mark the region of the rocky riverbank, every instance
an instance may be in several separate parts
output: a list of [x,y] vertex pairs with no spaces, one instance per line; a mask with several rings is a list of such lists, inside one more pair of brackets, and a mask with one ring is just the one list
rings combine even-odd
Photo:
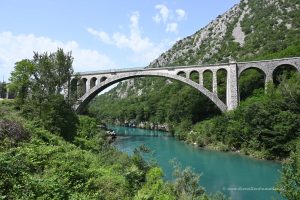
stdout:
[[137,122],[134,120],[126,120],[123,122],[121,122],[117,120],[117,121],[114,122],[115,125],[122,126],[137,128],[153,130],[157,130],[164,131],[168,132],[170,130],[168,124],[164,123],[165,124],[160,124],[144,121],[146,122]]

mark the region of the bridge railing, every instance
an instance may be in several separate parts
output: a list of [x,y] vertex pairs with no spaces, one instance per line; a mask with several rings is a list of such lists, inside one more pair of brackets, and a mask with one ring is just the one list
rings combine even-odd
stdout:
[[153,70],[162,70],[166,69],[170,70],[178,68],[183,68],[202,67],[217,67],[227,65],[235,64],[239,65],[243,64],[256,63],[267,62],[280,61],[287,60],[300,59],[300,57],[293,57],[289,58],[274,59],[266,60],[251,61],[241,62],[237,62],[233,61],[228,63],[224,63],[208,64],[191,65],[185,66],[167,66],[156,68],[139,67],[133,68],[129,68],[113,69],[94,71],[80,72],[77,74],[82,75],[101,74],[109,73],[128,72],[136,71]]
[[79,72],[77,73],[80,75],[98,74],[108,73],[121,72],[133,71],[144,70],[148,68],[142,67],[137,67],[135,68],[129,68],[113,69],[103,70],[95,71]]

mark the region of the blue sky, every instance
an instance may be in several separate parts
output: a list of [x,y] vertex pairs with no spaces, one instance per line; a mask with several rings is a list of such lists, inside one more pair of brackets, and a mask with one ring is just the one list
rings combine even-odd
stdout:
[[73,64],[75,71],[90,71],[117,68],[144,67],[173,45],[176,41],[192,34],[239,2],[239,0],[211,0],[207,1],[195,0],[114,0],[107,1],[100,0],[5,0],[0,0],[0,76],[7,79],[16,62],[25,58],[32,58],[33,51],[43,52],[48,51],[55,51],[59,46],[67,51],[72,51],[74,59]]

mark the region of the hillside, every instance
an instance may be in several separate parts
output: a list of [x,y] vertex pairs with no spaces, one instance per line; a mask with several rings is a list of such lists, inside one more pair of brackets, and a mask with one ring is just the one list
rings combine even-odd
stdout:
[[[300,56],[300,2],[296,0],[281,0],[277,1],[269,0],[243,0],[225,13],[194,34],[179,41],[170,49],[153,61],[148,67],[155,67],[199,64],[266,59],[285,57]],[[175,127],[184,129],[199,121],[213,116],[220,113],[216,107],[204,96],[193,89],[178,82],[161,78],[140,78],[127,81],[120,84],[110,92],[96,98],[89,108],[90,112],[100,118],[110,122],[123,124],[128,122],[132,122],[148,128],[163,128],[167,126],[171,131]],[[243,100],[263,87],[263,75],[254,70],[250,70],[240,78],[239,83],[241,98]],[[218,74],[218,95],[224,102],[225,94],[225,78],[224,74]],[[211,90],[211,74],[204,74],[204,86]],[[191,77],[196,80],[198,77]],[[160,127],[159,124],[165,124]]]
[[194,34],[179,41],[169,50],[151,63],[149,67],[159,67],[168,65],[185,65],[194,64],[213,63],[235,61],[253,60],[265,58],[274,58],[288,56],[295,56],[299,54],[300,37],[299,39],[300,29],[299,15],[300,3],[296,0],[281,0],[277,1],[269,0],[243,0],[238,4],[225,13]]

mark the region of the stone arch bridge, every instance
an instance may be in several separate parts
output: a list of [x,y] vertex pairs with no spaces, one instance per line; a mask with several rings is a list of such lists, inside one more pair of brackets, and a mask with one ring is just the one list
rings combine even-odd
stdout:
[[[239,104],[238,80],[244,70],[251,68],[256,68],[262,71],[265,77],[265,84],[273,81],[273,72],[277,67],[286,65],[291,66],[300,72],[300,57],[293,57],[295,58],[290,58],[267,60],[247,62],[229,63],[206,65],[176,66],[172,67],[152,68],[139,68],[89,72],[82,72],[78,74],[82,84],[82,91],[83,95],[79,98],[74,108],[78,113],[98,94],[106,88],[114,84],[130,78],[152,76],[168,78],[182,82],[193,87],[206,96],[223,112],[235,109]],[[217,72],[220,70],[225,70],[227,78],[226,83],[226,104],[219,99],[217,92]],[[212,92],[203,86],[203,73],[209,70],[212,74]],[[199,74],[199,79],[198,83],[190,79],[190,75],[195,72]],[[70,85],[75,84],[77,90],[78,84],[78,79],[74,75],[71,79]],[[65,94],[67,97],[68,91],[71,91],[71,86],[65,87]]]

